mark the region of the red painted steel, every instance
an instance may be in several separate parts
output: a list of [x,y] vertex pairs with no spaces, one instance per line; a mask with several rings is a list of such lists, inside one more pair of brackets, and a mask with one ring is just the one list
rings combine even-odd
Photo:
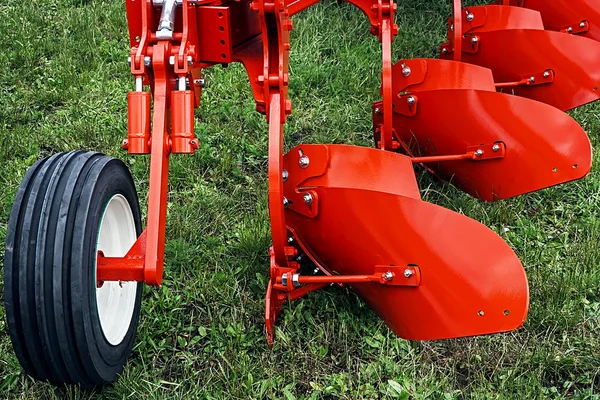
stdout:
[[[291,178],[297,174],[311,175],[298,165],[298,148],[312,161],[306,169],[317,168],[316,176],[298,182],[286,181],[285,192],[313,190],[319,194],[319,215],[311,218],[289,209],[286,213],[288,223],[302,239],[305,245],[330,271],[343,275],[358,275],[372,272],[374,266],[388,266],[417,265],[420,270],[421,281],[417,287],[388,286],[377,283],[352,284],[353,289],[360,294],[399,336],[409,339],[436,339],[498,332],[518,328],[523,322],[527,313],[528,297],[527,280],[519,260],[507,244],[488,228],[460,214],[421,201],[410,158],[389,152],[382,153],[372,149],[338,145],[327,145],[328,159],[322,160],[321,145],[303,145],[285,155],[284,164]],[[325,174],[320,174],[325,161],[327,168]]]
[[129,154],[147,154],[150,152],[149,148],[150,136],[151,100],[151,96],[149,92],[129,92],[128,97],[128,141],[123,143],[123,147],[128,150]]
[[576,34],[600,41],[600,6],[597,0],[510,0],[510,5],[515,6],[520,6],[539,11],[542,17],[545,27],[550,30]]
[[[269,342],[273,342],[274,326],[283,303],[334,283],[348,283],[366,300],[397,334],[408,339],[433,339],[501,332],[519,327],[526,317],[528,302],[527,282],[520,262],[510,248],[494,232],[466,217],[421,200],[412,165],[420,162],[442,178],[448,178],[468,192],[485,200],[502,199],[582,177],[590,170],[591,148],[583,130],[569,117],[548,105],[495,92],[498,88],[566,107],[595,99],[597,75],[592,70],[598,56],[588,40],[542,30],[538,12],[502,6],[461,9],[461,0],[453,0],[452,32],[442,51],[447,57],[490,63],[494,73],[480,66],[444,60],[408,60],[392,65],[392,44],[399,27],[393,23],[397,6],[393,0],[348,0],[368,17],[371,31],[382,44],[382,100],[373,106],[376,145],[388,151],[337,145],[302,145],[283,155],[284,124],[293,107],[288,97],[291,15],[317,3],[313,0],[274,1],[270,0],[183,0],[176,10],[173,39],[159,39],[156,33],[161,10],[149,0],[126,0],[132,74],[149,85],[154,101],[150,118],[150,92],[134,92],[129,95],[129,132],[126,146],[131,154],[151,153],[147,228],[124,258],[108,258],[98,254],[97,280],[136,280],[159,286],[163,277],[169,154],[193,152],[199,144],[194,135],[194,108],[199,106],[203,85],[202,68],[239,61],[246,68],[258,112],[265,114],[269,127],[268,172],[269,207],[273,245],[270,251],[270,276],[264,314]],[[175,91],[177,80],[187,80],[189,88]],[[514,71],[502,63],[516,63]],[[315,275],[305,275],[307,264]],[[594,50],[585,56],[582,47]]]
[[441,46],[441,58],[459,60],[491,69],[499,90],[509,89],[505,92],[544,102],[564,111],[598,100],[600,96],[599,84],[600,80],[600,44],[590,39],[543,30],[542,18],[537,11],[511,6],[492,5],[466,8],[461,14],[468,15],[471,21],[463,28],[463,51],[460,56],[453,51],[454,41],[459,40],[450,28],[447,36],[454,39]]

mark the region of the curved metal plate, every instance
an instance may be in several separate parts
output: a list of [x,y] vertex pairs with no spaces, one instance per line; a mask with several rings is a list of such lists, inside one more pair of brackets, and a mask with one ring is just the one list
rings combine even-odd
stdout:
[[412,92],[428,90],[461,89],[474,89],[481,90],[496,91],[493,76],[490,69],[471,64],[449,60],[433,59],[408,59],[399,61],[392,67],[393,81],[393,91],[395,95],[399,95],[405,92]]
[[[333,272],[341,274],[371,274],[376,265],[418,265],[421,275],[419,287],[389,286],[371,283],[353,284],[353,288],[375,311],[398,336],[411,340],[430,340],[488,334],[516,329],[522,325],[526,317],[529,299],[526,276],[519,260],[509,246],[491,230],[468,217],[418,199],[364,189],[319,187],[314,190],[319,194],[321,212],[317,218],[308,218],[293,212],[287,212],[287,223],[296,231],[311,252]],[[405,164],[405,168],[394,172],[398,179],[412,175],[412,168]],[[358,175],[354,186],[368,183]]]
[[[474,32],[482,32],[511,29],[529,29],[544,30],[544,24],[542,21],[542,17],[539,12],[525,8],[495,5],[480,6],[468,7],[464,9],[465,15],[472,14],[471,20],[466,19],[463,28],[463,34]],[[453,38],[449,29],[448,39]]]
[[[394,112],[394,127],[398,136],[408,147],[414,156],[464,154],[468,146],[503,142],[507,148],[504,159],[481,161],[466,160],[442,162],[426,165],[441,177],[450,180],[465,192],[486,201],[504,199],[581,178],[590,171],[592,159],[591,144],[583,129],[571,117],[557,109],[542,103],[500,93],[471,90],[441,90],[415,93],[419,100],[419,108],[415,117],[407,117]],[[398,102],[406,101],[398,98]]]
[[600,43],[590,39],[551,31],[529,30],[518,29],[478,33],[479,41],[479,50],[474,54],[463,52],[463,61],[491,69],[496,83],[520,81],[528,75],[538,74],[548,70],[553,70],[555,75],[552,83],[530,86],[517,86],[503,91],[543,102],[565,111],[599,99],[600,95]]
[[512,0],[511,5],[518,5],[524,2],[523,6],[540,12],[546,29],[558,31],[571,27],[577,31],[581,22],[588,21],[588,31],[579,34],[594,40],[600,41],[600,3],[596,0],[525,0]]

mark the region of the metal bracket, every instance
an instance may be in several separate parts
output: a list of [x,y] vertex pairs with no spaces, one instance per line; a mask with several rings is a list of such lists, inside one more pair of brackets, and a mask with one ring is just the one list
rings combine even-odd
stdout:
[[[291,281],[293,288],[298,288],[304,285],[311,284],[324,284],[347,283],[357,284],[362,283],[378,283],[382,285],[393,286],[418,287],[421,281],[421,273],[420,269],[417,265],[411,264],[406,266],[384,265],[375,265],[373,274],[369,275],[341,275],[319,276],[305,276],[295,273],[291,276]],[[277,282],[289,289],[290,282],[289,275],[286,273],[279,278]]]
[[589,21],[585,20],[583,20],[578,23],[567,26],[561,29],[560,28],[560,32],[565,33],[577,35],[577,34],[581,34],[585,33],[589,31],[590,27]]
[[301,146],[294,155],[286,156],[283,173],[285,199],[286,209],[293,211],[308,217],[313,218],[318,215],[319,205],[318,193],[314,190],[303,187],[304,183],[311,178],[318,177],[325,174],[329,165],[329,154],[326,146],[312,146],[305,152]]
[[453,155],[425,156],[421,157],[412,157],[411,160],[414,163],[428,163],[450,161],[468,160],[479,161],[484,161],[504,158],[506,153],[506,145],[502,142],[497,142],[490,144],[484,144],[472,146],[468,146],[465,154]]

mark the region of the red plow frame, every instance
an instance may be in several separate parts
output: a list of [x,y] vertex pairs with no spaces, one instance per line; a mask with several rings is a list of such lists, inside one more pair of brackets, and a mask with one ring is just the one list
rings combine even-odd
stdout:
[[[521,327],[529,307],[529,289],[524,269],[512,249],[492,230],[461,214],[422,201],[413,168],[416,163],[482,201],[497,201],[581,178],[590,171],[593,151],[583,129],[563,111],[598,99],[600,43],[596,42],[594,15],[583,17],[574,11],[599,10],[582,0],[580,9],[569,8],[580,29],[563,28],[554,8],[531,0],[500,1],[492,5],[462,9],[461,0],[453,0],[453,17],[449,20],[448,42],[441,46],[441,59],[392,60],[392,44],[400,28],[393,22],[397,7],[393,0],[346,0],[366,15],[382,49],[381,100],[373,105],[374,148],[339,145],[299,145],[284,155],[284,126],[293,106],[288,96],[291,16],[317,3],[313,0],[126,0],[131,49],[129,60],[136,89],[128,94],[128,137],[121,145],[131,155],[150,155],[148,217],[145,229],[139,233],[139,217],[133,209],[129,232],[137,238],[127,251],[110,251],[110,234],[102,234],[108,208],[107,226],[119,224],[133,200],[117,190],[100,213],[96,244],[89,256],[93,288],[101,289],[106,283],[139,282],[159,286],[163,280],[169,161],[172,154],[193,154],[200,144],[194,132],[194,110],[199,106],[205,83],[203,69],[240,61],[246,69],[258,112],[264,114],[268,123],[268,192],[272,242],[265,312],[267,339],[273,344],[276,320],[284,303],[332,284],[348,284],[362,297],[398,336],[411,340],[431,340],[505,332]],[[20,243],[29,243],[28,220],[20,203],[33,196],[45,185],[60,191],[61,174],[81,157],[81,173],[97,174],[97,182],[74,187],[92,199],[107,169],[129,186],[128,173],[112,161],[92,155],[69,154],[36,163],[23,183],[13,209],[7,248],[8,281],[7,312],[17,356],[29,374],[58,383],[98,384],[113,381],[132,347],[116,362],[102,351],[128,335],[111,325],[88,332],[73,331],[80,347],[82,339],[105,343],[97,349],[107,366],[92,351],[85,379],[60,370],[48,373],[31,366],[40,351],[52,352],[52,346],[29,341],[20,331],[36,330],[19,307],[41,308],[17,296],[23,270],[55,272],[52,259],[45,261],[46,248],[36,248],[36,263],[17,251]],[[47,215],[62,214],[51,204]],[[52,331],[46,335],[49,342],[56,341]],[[48,184],[44,174],[55,174]],[[38,283],[25,281],[27,289]],[[88,159],[99,165],[87,167]]]

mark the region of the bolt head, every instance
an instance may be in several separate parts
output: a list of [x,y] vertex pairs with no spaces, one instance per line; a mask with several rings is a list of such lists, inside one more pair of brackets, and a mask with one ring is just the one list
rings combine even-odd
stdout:
[[292,244],[294,242],[294,238],[293,236],[289,236],[287,240],[288,244]]
[[411,68],[407,66],[404,66],[402,70],[402,73],[404,77],[406,77],[410,76],[411,72]]
[[569,27],[567,30],[568,33],[572,33],[573,29],[572,27]]
[[415,272],[411,269],[408,268],[404,270],[404,273],[403,273],[406,278],[410,278],[414,273]]
[[194,79],[194,85],[199,87],[201,88],[205,88],[206,84],[205,85],[205,80],[204,78]]
[[414,105],[416,101],[414,97],[412,96],[408,96],[407,100],[407,104],[411,106]]
[[473,36],[471,39],[471,43],[474,44],[476,44],[479,40],[477,36]]
[[466,20],[469,22],[473,21],[474,17],[474,14],[470,13],[468,13],[466,17]]
[[299,166],[302,168],[307,168],[309,165],[310,161],[308,157],[309,156],[304,155],[299,158]]
[[289,203],[288,199],[284,197],[283,200],[283,204],[285,209],[287,209],[289,205]]
[[547,71],[543,73],[544,78],[548,78],[550,76],[550,72]]
[[535,83],[535,76],[534,78],[533,76],[529,78],[529,82],[531,83]]
[[580,24],[580,28],[585,28],[585,23],[583,20]]
[[128,57],[127,60],[128,66],[131,66],[131,61],[132,61],[131,57]]
[[380,115],[381,113],[381,109],[379,108],[375,108],[375,109],[374,111],[376,115]]
[[188,56],[187,59],[188,65],[193,64],[193,60],[192,56]]
[[284,169],[282,172],[282,176],[283,182],[286,182],[289,176],[289,175],[288,171]]
[[500,145],[496,144],[494,144],[492,148],[493,151],[496,152],[500,150]]
[[151,58],[149,56],[145,56],[144,59],[144,65],[148,67],[151,66]]
[[169,59],[169,63],[170,65],[174,65],[175,61],[175,57],[174,56],[170,56]]
[[310,205],[311,205],[313,201],[313,197],[312,194],[308,193],[305,193],[303,197],[305,204]]
[[384,275],[384,279],[387,281],[391,281],[393,278],[393,273],[391,271],[387,271]]
[[480,156],[479,157],[483,155],[483,153],[484,153],[482,149],[479,149],[475,152],[476,156]]

